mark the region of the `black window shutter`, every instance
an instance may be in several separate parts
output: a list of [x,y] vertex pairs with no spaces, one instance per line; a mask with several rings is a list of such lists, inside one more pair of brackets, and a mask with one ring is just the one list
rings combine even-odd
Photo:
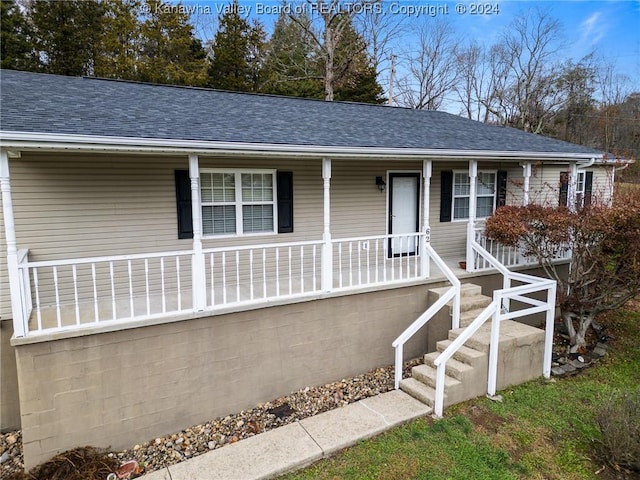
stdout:
[[584,202],[584,206],[591,205],[592,196],[593,182],[593,172],[585,172],[585,181]]
[[278,219],[278,233],[289,233],[293,232],[294,221],[293,210],[293,173],[285,171],[277,171],[277,197]]
[[568,190],[569,176],[568,172],[560,172],[560,189],[559,202],[559,206],[568,206]]
[[506,205],[507,189],[507,171],[497,171],[497,189],[496,204],[496,208]]
[[452,218],[453,184],[453,171],[441,171],[441,189],[440,222],[450,222]]
[[191,184],[188,170],[175,170],[175,177],[176,195],[177,207],[178,239],[184,239],[193,238],[192,205]]

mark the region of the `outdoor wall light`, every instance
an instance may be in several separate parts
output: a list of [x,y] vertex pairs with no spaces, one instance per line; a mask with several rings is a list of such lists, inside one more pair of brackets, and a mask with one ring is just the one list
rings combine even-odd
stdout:
[[381,176],[377,176],[376,179],[376,185],[381,192],[382,192],[385,190],[386,184]]

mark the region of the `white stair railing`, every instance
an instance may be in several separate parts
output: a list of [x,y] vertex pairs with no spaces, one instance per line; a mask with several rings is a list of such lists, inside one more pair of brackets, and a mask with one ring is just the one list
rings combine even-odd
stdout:
[[446,293],[441,297],[421,315],[399,336],[394,341],[392,345],[395,350],[395,362],[394,381],[395,389],[398,389],[402,378],[403,354],[403,348],[405,343],[416,333],[433,318],[433,316],[451,300],[453,300],[452,312],[452,329],[459,328],[460,316],[460,295],[461,283],[452,271],[435,251],[427,242],[424,248],[429,257],[443,273],[452,286],[448,289]]
[[[490,342],[487,387],[487,393],[491,396],[495,395],[497,387],[497,365],[499,349],[500,321],[519,318],[546,311],[544,356],[542,372],[545,379],[550,377],[554,319],[555,313],[556,281],[534,276],[519,273],[511,272],[479,244],[471,239],[471,247],[476,254],[480,255],[504,275],[504,289],[494,291],[493,300],[478,316],[434,361],[436,368],[436,387],[434,413],[437,417],[441,417],[443,413],[444,401],[444,390],[446,363],[478,330],[488,319],[492,318],[491,338]],[[528,306],[520,310],[510,312],[508,307],[512,299]],[[546,301],[537,300],[526,296],[539,292],[546,292]],[[512,287],[511,281],[523,282],[524,285]]]

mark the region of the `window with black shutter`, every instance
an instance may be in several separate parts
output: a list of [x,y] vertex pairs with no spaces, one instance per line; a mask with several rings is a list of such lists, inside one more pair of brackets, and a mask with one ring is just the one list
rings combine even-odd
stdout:
[[[202,218],[202,228],[204,236],[253,234],[258,233],[293,233],[293,172],[280,172],[260,170],[250,171],[203,170],[200,174],[200,190]],[[175,177],[177,208],[178,234],[179,239],[193,238],[191,181],[187,170],[175,170]],[[277,216],[277,225],[273,224]]]

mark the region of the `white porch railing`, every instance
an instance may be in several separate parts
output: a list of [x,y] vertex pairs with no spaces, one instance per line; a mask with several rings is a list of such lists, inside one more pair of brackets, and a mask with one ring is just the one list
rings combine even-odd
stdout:
[[[486,237],[484,223],[475,224],[473,239],[467,238],[468,243],[473,240],[501,264],[507,267],[528,266],[536,265],[539,262],[533,257],[523,256],[521,248],[515,247],[507,246]],[[496,267],[489,262],[486,257],[475,252],[471,261],[467,260],[467,264],[471,266],[474,271],[482,271],[489,270]],[[563,249],[561,253],[555,257],[554,261],[561,261],[571,259],[571,249]]]
[[115,321],[148,318],[181,312],[191,308],[191,250],[157,253],[32,262],[24,256],[18,267],[25,286],[22,299],[29,307],[24,310],[31,313],[28,323],[28,332],[36,332],[72,329]]
[[[504,288],[494,291],[492,303],[482,311],[478,317],[437,357],[433,364],[437,367],[436,378],[436,386],[434,412],[436,416],[442,416],[444,404],[444,390],[446,363],[465,342],[469,340],[488,319],[492,319],[487,386],[488,395],[495,395],[497,386],[497,364],[499,348],[500,321],[520,318],[537,313],[546,312],[544,357],[542,371],[544,377],[550,378],[554,320],[556,295],[556,281],[533,276],[511,272],[475,240],[471,240],[471,246],[476,254],[483,257],[492,267],[498,269],[504,276]],[[511,300],[520,302],[527,307],[516,311],[509,311]],[[541,301],[527,295],[546,291],[546,301]],[[513,281],[524,284],[517,286],[512,286]]]
[[260,302],[271,299],[282,299],[319,293],[321,289],[321,258],[322,240],[301,242],[257,245],[252,246],[213,248],[204,250],[207,291],[207,306],[212,309],[228,305]]
[[[333,291],[345,291],[391,284],[401,284],[428,278],[429,260],[436,253],[425,247],[425,234],[387,235],[332,240],[331,277],[327,283],[323,283],[322,252],[328,245],[321,240],[204,249],[201,257],[190,250],[155,253],[44,261],[30,261],[26,250],[20,252],[18,266],[21,289],[20,298],[25,316],[13,320],[23,326],[24,334],[68,330],[120,322],[153,318],[197,311],[195,298],[206,298],[204,310],[214,312],[223,308],[316,296]],[[322,285],[329,285],[331,289],[323,290]],[[204,272],[200,279],[197,272]]]
[[332,240],[334,256],[334,289],[340,290],[363,286],[386,284],[409,281],[427,277],[427,273],[421,263],[421,258],[419,254],[425,234],[416,233],[411,234],[381,235],[377,236],[336,239]]
[[452,271],[429,244],[425,244],[425,249],[431,259],[443,273],[451,285],[447,292],[442,296],[408,327],[392,344],[395,351],[394,381],[395,389],[398,389],[402,378],[403,352],[404,344],[435,316],[449,301],[453,300],[452,311],[452,329],[458,328],[460,319],[460,293],[461,285],[459,280]]

